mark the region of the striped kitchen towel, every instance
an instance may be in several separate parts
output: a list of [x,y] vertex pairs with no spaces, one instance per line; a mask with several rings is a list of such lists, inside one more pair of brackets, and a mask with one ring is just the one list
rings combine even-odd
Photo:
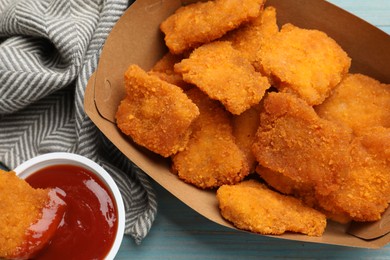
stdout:
[[98,130],[87,116],[83,108],[84,91],[89,78],[97,66],[102,47],[111,29],[132,1],[126,0],[0,0],[0,162],[12,169],[22,162],[37,155],[50,152],[71,152],[80,154],[90,158],[102,165],[115,179],[123,195],[126,209],[126,226],[125,233],[131,235],[138,244],[147,234],[153,222],[157,210],[156,197],[147,176],[120,153]]

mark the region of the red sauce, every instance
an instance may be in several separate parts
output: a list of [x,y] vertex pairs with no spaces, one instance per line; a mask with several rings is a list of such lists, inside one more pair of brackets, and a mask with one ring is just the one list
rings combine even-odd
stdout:
[[58,188],[56,188],[49,191],[49,201],[45,206],[42,211],[42,217],[30,226],[26,232],[26,237],[23,243],[17,250],[16,255],[12,258],[21,259],[30,259],[38,253],[50,242],[63,218],[66,208],[66,204],[62,198],[66,195],[64,192]]
[[68,165],[54,165],[40,170],[29,176],[26,180],[33,188],[59,188],[67,194],[62,198],[66,204],[66,211],[51,241],[35,258],[36,259],[102,259],[107,255],[114,241],[117,229],[117,209],[111,194],[108,191],[103,182],[94,176],[90,171],[78,166]]

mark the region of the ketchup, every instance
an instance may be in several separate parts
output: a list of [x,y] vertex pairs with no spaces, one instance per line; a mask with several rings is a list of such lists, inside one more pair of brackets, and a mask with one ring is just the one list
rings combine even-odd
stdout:
[[61,190],[56,188],[49,191],[49,201],[42,210],[42,216],[27,229],[26,233],[26,237],[20,247],[18,247],[17,251],[14,256],[11,257],[14,259],[30,259],[42,250],[47,244],[55,233],[59,225],[63,218],[66,208],[66,204],[62,198],[66,194]]
[[111,194],[107,189],[104,183],[88,170],[79,166],[69,165],[55,165],[43,168],[26,178],[26,180],[33,188],[57,188],[62,190],[66,194],[62,198],[66,204],[66,211],[52,239],[49,243],[34,259],[80,259],[84,260],[93,259],[103,259],[108,253],[114,241],[117,230],[117,209]]

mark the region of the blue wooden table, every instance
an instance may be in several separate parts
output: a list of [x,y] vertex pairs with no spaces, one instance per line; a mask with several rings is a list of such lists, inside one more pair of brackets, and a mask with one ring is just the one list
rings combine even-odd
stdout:
[[[159,204],[157,217],[150,232],[140,245],[136,245],[132,239],[125,236],[116,259],[246,259],[250,258],[263,259],[275,258],[344,259],[390,259],[390,244],[379,250],[372,250],[299,242],[265,237],[232,230],[218,225],[209,221],[188,207],[165,190],[156,183],[152,181],[157,193]],[[390,34],[390,0],[330,0],[330,2],[360,17]]]
[[[233,230],[218,225],[206,219],[177,199],[152,180],[151,181],[157,193],[159,204],[157,217],[150,232],[140,245],[136,245],[131,237],[124,237],[121,247],[116,259],[247,259],[251,258],[262,259],[278,258],[319,259],[390,259],[390,244],[378,250],[363,249],[319,244],[299,242],[266,237]],[[328,0],[331,2],[360,17],[390,34],[390,0]]]

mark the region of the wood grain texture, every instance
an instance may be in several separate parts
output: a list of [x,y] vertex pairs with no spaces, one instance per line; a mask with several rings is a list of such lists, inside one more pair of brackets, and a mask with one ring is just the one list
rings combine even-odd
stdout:
[[327,1],[342,8],[368,22],[376,26],[390,35],[390,0],[329,0]]
[[116,259],[272,259],[277,258],[300,259],[390,259],[390,245],[378,250],[344,247],[292,241],[255,235],[245,232],[235,231],[218,225],[209,221],[178,200],[160,186],[153,181],[158,197],[159,209],[156,220],[150,232],[140,245],[136,245],[131,238],[125,237]]
[[[245,232],[235,231],[218,225],[209,221],[191,209],[165,190],[158,184],[151,180],[156,190],[159,202],[158,215],[150,232],[140,245],[136,245],[130,237],[124,237],[121,247],[116,259],[253,259],[272,259],[277,258],[292,259],[390,259],[390,244],[378,250],[363,249],[298,242],[260,236]],[[332,3],[369,22],[389,34],[390,30],[390,0],[328,0]]]

